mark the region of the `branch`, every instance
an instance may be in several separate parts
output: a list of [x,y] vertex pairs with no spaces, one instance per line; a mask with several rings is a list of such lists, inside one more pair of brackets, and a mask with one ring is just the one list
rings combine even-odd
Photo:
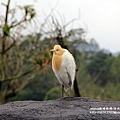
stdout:
[[16,27],[17,26],[26,21],[28,20],[24,19],[19,22],[15,24],[10,26],[10,28]]
[[10,0],[8,0],[8,4],[6,6],[6,10],[5,21],[5,25],[7,23],[8,17],[9,8],[10,4]]
[[1,3],[2,5],[6,7],[7,5],[3,3]]
[[14,38],[12,36],[13,42],[9,47],[4,50],[5,51],[0,52],[0,54],[4,54],[8,51],[14,46],[16,42]]
[[79,20],[79,18],[75,18],[77,19],[73,19],[63,26],[63,28],[67,27],[67,26],[75,21]]
[[[7,23],[8,19],[8,15],[10,3],[10,0],[8,0],[8,4],[6,6],[6,11],[5,20],[5,24],[4,27]],[[3,39],[2,44],[2,54],[4,52],[5,48],[5,40]],[[3,38],[4,38],[5,38],[6,34],[5,36],[5,31],[3,34]]]
[[15,80],[13,79],[17,79],[29,74],[29,73],[33,72],[36,67],[33,68],[25,72],[20,74],[20,75],[13,77],[4,79],[3,82]]
[[[41,26],[40,32],[41,32],[44,26],[47,22],[48,20],[51,16],[53,12],[56,8],[59,2],[59,0],[52,9],[51,7],[51,11],[50,12],[46,17],[44,21]],[[44,12],[43,13],[45,16]]]

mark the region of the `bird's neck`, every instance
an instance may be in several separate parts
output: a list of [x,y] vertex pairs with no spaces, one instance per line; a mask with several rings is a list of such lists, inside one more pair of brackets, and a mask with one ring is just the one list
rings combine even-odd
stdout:
[[62,56],[60,55],[55,55],[57,54],[53,55],[52,63],[54,68],[56,71],[60,70],[62,62]]

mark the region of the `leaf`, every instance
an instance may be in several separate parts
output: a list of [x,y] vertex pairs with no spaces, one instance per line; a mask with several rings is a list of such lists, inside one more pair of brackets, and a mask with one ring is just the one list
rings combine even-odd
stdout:
[[44,61],[42,57],[40,56],[38,56],[34,58],[35,62],[38,64],[42,67]]
[[46,49],[44,53],[45,57],[51,58],[50,57],[51,55],[48,49]]
[[9,28],[8,24],[5,24],[3,28],[3,32],[6,37],[9,36],[10,36],[10,26]]

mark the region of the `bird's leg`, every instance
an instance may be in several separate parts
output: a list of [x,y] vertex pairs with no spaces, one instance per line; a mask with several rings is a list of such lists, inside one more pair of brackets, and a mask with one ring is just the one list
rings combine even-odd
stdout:
[[64,85],[62,83],[62,91],[61,94],[63,98],[64,96]]
[[70,84],[68,87],[68,98],[70,95]]

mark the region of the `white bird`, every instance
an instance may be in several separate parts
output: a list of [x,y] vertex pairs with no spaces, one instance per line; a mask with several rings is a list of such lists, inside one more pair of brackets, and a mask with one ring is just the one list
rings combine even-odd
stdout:
[[55,74],[55,75],[62,86],[62,98],[64,95],[64,89],[67,93],[68,91],[68,96],[70,96],[70,88],[72,88],[74,83],[75,73],[76,67],[74,58],[70,52],[66,49],[63,49],[60,45],[56,45],[53,47],[55,48],[49,51],[53,52],[52,63],[52,68]]

